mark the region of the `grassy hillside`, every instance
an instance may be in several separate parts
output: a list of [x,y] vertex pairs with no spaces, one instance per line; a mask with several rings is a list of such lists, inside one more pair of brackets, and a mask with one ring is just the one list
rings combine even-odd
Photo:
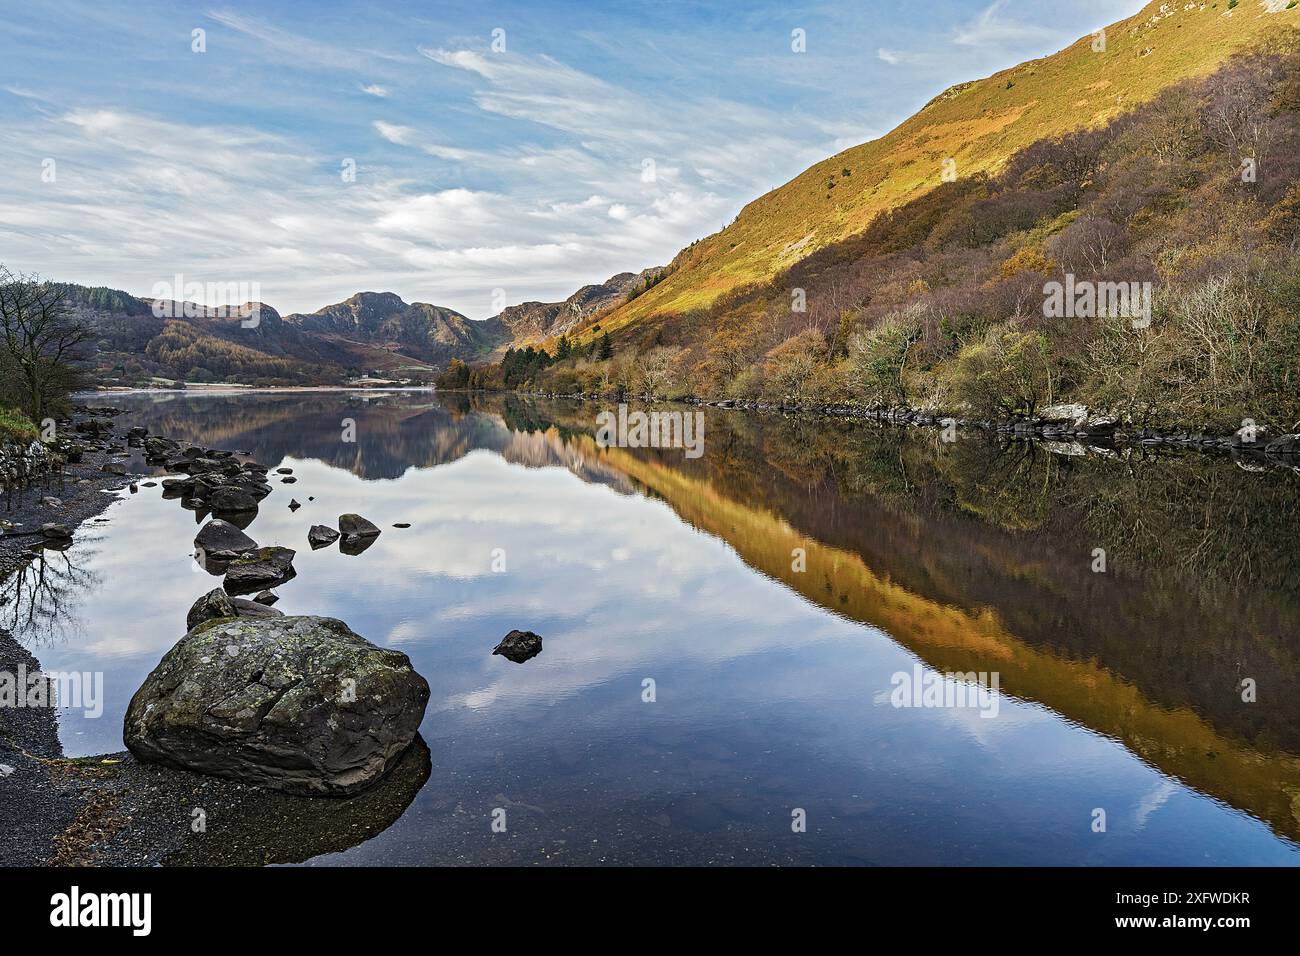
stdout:
[[1207,76],[1235,52],[1266,43],[1270,34],[1300,23],[1300,6],[1285,0],[1242,0],[1230,9],[1230,1],[1191,4],[1155,0],[1138,14],[1106,29],[1105,52],[1095,52],[1089,36],[1054,54],[945,91],[896,129],[877,140],[847,150],[812,167],[791,182],[751,202],[732,225],[683,251],[674,262],[672,275],[598,322],[611,332],[650,316],[683,312],[709,305],[723,293],[747,284],[766,281],[809,254],[863,230],[876,216],[921,196],[941,184],[945,159],[953,158],[959,177],[999,170],[1015,152],[1040,140],[1104,123],[1182,80]]

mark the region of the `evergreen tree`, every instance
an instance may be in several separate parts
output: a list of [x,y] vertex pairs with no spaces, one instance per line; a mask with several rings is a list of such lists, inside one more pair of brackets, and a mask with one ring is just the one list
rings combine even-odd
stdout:
[[613,353],[612,343],[607,332],[604,332],[601,337],[597,353],[597,357],[602,361],[611,358]]

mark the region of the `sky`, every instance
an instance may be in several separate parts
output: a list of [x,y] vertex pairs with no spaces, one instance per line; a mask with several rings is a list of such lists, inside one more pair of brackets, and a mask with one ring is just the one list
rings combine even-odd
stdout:
[[1142,0],[907,0],[816,3],[556,2],[370,2],[155,3],[150,0],[0,2],[0,265],[56,279],[156,296],[181,282],[216,284],[197,298],[216,306],[236,286],[284,313],[314,311],[360,291],[388,291],[485,319],[509,303],[562,300],[582,285],[668,262],[680,248],[727,225],[748,202],[828,156],[886,133],[945,88],[1054,51],[1143,7]]

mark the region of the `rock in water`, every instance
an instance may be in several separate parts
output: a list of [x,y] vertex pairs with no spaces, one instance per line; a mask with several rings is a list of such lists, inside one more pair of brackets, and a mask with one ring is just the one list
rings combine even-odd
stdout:
[[192,606],[187,615],[186,623],[187,629],[191,630],[201,624],[211,620],[236,617],[238,612],[229,595],[221,588],[216,588],[199,598]]
[[292,550],[280,547],[268,547],[247,553],[227,566],[224,582],[225,590],[232,595],[240,595],[283,584],[297,575],[291,563],[296,553]]
[[542,638],[533,632],[527,631],[511,630],[493,651],[494,655],[501,655],[516,663],[523,663],[538,655],[542,649]]
[[258,498],[249,491],[239,487],[231,486],[218,487],[207,500],[212,512],[225,513],[239,513],[256,512],[258,505]]
[[339,517],[338,527],[340,532],[345,538],[360,537],[371,537],[378,536],[381,532],[379,528],[367,519],[356,514],[344,514]]
[[201,528],[193,543],[201,558],[212,560],[232,560],[247,552],[258,550],[258,544],[235,525],[218,518],[214,518]]
[[325,547],[332,543],[340,537],[339,533],[333,529],[322,525],[315,525],[310,528],[308,535],[308,540],[311,547],[315,550]]
[[141,760],[156,761],[300,795],[349,796],[376,782],[412,743],[429,697],[428,683],[413,670],[406,654],[376,647],[338,620],[311,615],[209,622],[191,630],[162,659],[130,701],[124,725],[125,744]]

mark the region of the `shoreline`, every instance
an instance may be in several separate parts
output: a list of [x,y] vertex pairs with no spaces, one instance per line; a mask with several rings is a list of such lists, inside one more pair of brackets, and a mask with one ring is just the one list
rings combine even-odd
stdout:
[[[0,868],[27,866],[269,865],[302,863],[319,855],[346,850],[386,829],[402,814],[428,779],[431,769],[430,752],[420,736],[376,785],[350,798],[300,797],[161,764],[142,762],[127,750],[74,758],[64,757],[55,707],[0,707],[0,830],[9,836],[0,843]],[[96,436],[109,447],[84,450],[80,462],[63,464],[63,482],[45,476],[9,497],[17,505],[4,513],[22,524],[17,534],[0,535],[0,581],[9,581],[39,557],[27,531],[53,519],[77,532],[123,498],[117,494],[147,476],[140,473],[114,474],[99,470],[127,446],[126,429],[119,424],[128,412],[108,416],[105,408],[77,407],[70,422],[109,418],[111,429]],[[0,624],[0,672],[33,674],[42,670],[37,656]],[[57,508],[40,501],[55,491],[61,495]]]
[[746,400],[707,400],[690,397],[678,399],[656,398],[644,395],[616,398],[600,395],[476,389],[438,389],[438,393],[474,395],[513,395],[557,401],[600,402],[616,408],[619,404],[674,405],[766,414],[793,418],[824,419],[898,427],[920,427],[942,430],[951,422],[957,431],[980,433],[992,438],[1046,445],[1048,451],[1067,455],[1100,454],[1114,457],[1122,449],[1185,450],[1230,456],[1235,460],[1300,472],[1300,434],[1270,435],[1262,425],[1255,441],[1244,441],[1238,432],[1230,436],[1189,428],[1169,429],[1110,427],[1092,428],[1057,419],[1036,417],[1017,420],[974,419],[909,409],[871,409],[849,405],[790,406]]
[[1067,454],[1115,451],[1115,447],[1181,448],[1210,453],[1239,453],[1257,463],[1300,471],[1300,433],[1273,435],[1263,425],[1257,430],[1262,437],[1252,441],[1243,440],[1238,432],[1228,435],[1208,430],[1203,426],[1139,427],[1123,424],[1118,417],[1100,413],[1090,417],[1088,408],[1069,402],[1060,407],[1081,407],[1085,417],[1104,419],[1108,424],[1100,428],[1065,420],[1035,416],[1018,419],[984,419],[905,408],[879,409],[847,404],[791,405],[739,399],[657,398],[646,395],[615,397],[588,393],[557,393],[516,390],[450,389],[431,386],[398,386],[394,387],[201,385],[185,389],[106,387],[78,394],[80,398],[101,394],[229,394],[323,393],[418,393],[464,395],[513,395],[538,399],[591,402],[682,405],[798,417],[871,423],[901,427],[944,428],[951,422],[958,431],[979,432],[1013,441],[1028,441],[1068,446]]

